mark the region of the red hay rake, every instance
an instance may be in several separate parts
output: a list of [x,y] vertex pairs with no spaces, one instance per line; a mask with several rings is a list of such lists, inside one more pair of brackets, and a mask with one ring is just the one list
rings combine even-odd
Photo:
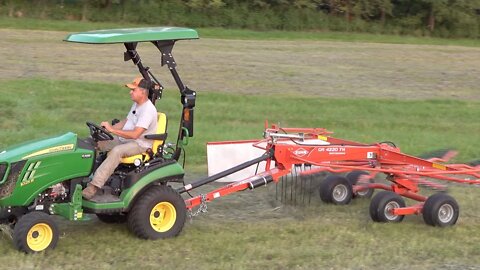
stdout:
[[[265,129],[264,138],[253,145],[266,151],[261,156],[209,177],[207,177],[178,189],[182,193],[211,182],[266,160],[265,171],[240,181],[232,183],[207,193],[185,200],[188,210],[200,205],[200,211],[205,210],[208,202],[235,192],[260,187],[272,182],[277,183],[281,178],[290,174],[299,166],[305,168],[299,176],[311,176],[322,172],[337,173],[351,172],[345,177],[334,174],[325,178],[320,185],[320,197],[324,202],[338,204],[348,204],[354,196],[371,197],[374,189],[383,189],[372,198],[370,206],[370,216],[374,222],[401,222],[406,215],[422,214],[426,224],[441,227],[455,225],[459,215],[459,208],[455,199],[444,192],[438,192],[428,197],[419,194],[419,186],[426,186],[435,189],[445,190],[447,186],[431,180],[474,185],[480,184],[480,165],[474,166],[463,164],[445,164],[456,152],[449,152],[441,158],[424,159],[404,154],[391,142],[365,144],[332,137],[330,132],[322,128],[281,128],[274,125]],[[390,184],[375,183],[373,180],[378,173],[384,173]],[[419,202],[410,206],[406,206],[403,196]]]

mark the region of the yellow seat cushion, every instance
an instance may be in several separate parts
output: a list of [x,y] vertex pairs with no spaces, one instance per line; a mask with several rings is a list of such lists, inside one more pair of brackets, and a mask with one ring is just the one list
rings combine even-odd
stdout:
[[[156,114],[158,115],[157,129],[156,134],[162,134],[166,133],[167,127],[167,119],[166,114],[160,112]],[[145,151],[144,153],[132,156],[122,158],[121,161],[122,164],[133,164],[136,159],[140,159],[141,161],[146,162],[150,159],[150,157]],[[155,156],[156,152],[157,153],[159,146],[163,145],[164,141],[165,140],[154,140],[153,143],[152,150]]]

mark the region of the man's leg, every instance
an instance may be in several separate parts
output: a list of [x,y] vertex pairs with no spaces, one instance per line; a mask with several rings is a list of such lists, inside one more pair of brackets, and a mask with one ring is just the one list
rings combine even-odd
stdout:
[[92,180],[89,184],[87,188],[82,192],[83,197],[89,199],[93,197],[98,189],[102,188],[105,183],[108,179],[113,173],[117,166],[120,164],[121,158],[138,154],[143,153],[147,149],[139,146],[136,142],[132,141],[127,143],[118,145],[114,147],[108,154],[107,158],[103,162],[96,171]]
[[107,153],[112,150],[115,146],[122,144],[122,143],[117,136],[114,136],[114,139],[112,140],[101,141],[97,142],[96,148],[96,156],[94,166],[94,173],[106,158],[107,157]]
[[118,136],[113,136],[114,138],[113,140],[99,141],[97,143],[97,150],[100,151],[108,151],[112,150],[115,146],[122,144],[123,143],[119,140]]

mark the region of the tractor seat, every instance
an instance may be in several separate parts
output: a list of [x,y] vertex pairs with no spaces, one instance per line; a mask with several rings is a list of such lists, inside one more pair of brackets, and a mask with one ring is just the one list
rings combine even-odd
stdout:
[[[167,118],[165,113],[157,112],[158,116],[157,129],[156,134],[148,135],[144,136],[148,139],[153,139],[153,144],[151,149],[153,153],[153,156],[156,156],[158,152],[163,150],[163,146],[166,138],[167,132],[166,134],[167,126]],[[150,160],[150,156],[146,151],[144,153],[132,156],[121,158],[121,164],[134,164],[135,160],[139,160],[141,164]],[[161,155],[161,152],[158,154]]]

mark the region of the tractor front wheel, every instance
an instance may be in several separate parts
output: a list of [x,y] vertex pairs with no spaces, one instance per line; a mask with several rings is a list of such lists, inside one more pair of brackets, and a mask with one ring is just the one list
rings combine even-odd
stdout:
[[389,191],[383,191],[376,194],[373,198],[370,205],[370,215],[373,221],[378,222],[401,222],[405,216],[402,215],[396,215],[391,212],[396,208],[402,208],[406,206],[403,198],[399,195],[393,192]]
[[432,226],[437,226],[442,227],[451,226],[455,224],[459,216],[459,208],[458,204],[454,198],[446,194],[442,193],[437,193],[427,198],[429,199],[425,201],[422,212],[425,223]]
[[348,180],[345,177],[337,175],[330,175],[324,179],[320,185],[320,196],[321,200],[327,203],[333,203],[339,205],[344,205],[350,203],[352,196],[353,191],[352,190],[352,186]]
[[186,206],[182,197],[174,190],[170,187],[164,186],[154,186],[144,192],[132,208],[128,215],[128,228],[137,236],[144,239],[151,239],[168,238],[176,236],[182,231],[186,217]]
[[57,226],[51,216],[43,212],[34,211],[24,215],[17,222],[14,228],[13,235],[13,241],[15,246],[20,250],[26,253],[33,253],[55,248],[59,238],[59,231]]

